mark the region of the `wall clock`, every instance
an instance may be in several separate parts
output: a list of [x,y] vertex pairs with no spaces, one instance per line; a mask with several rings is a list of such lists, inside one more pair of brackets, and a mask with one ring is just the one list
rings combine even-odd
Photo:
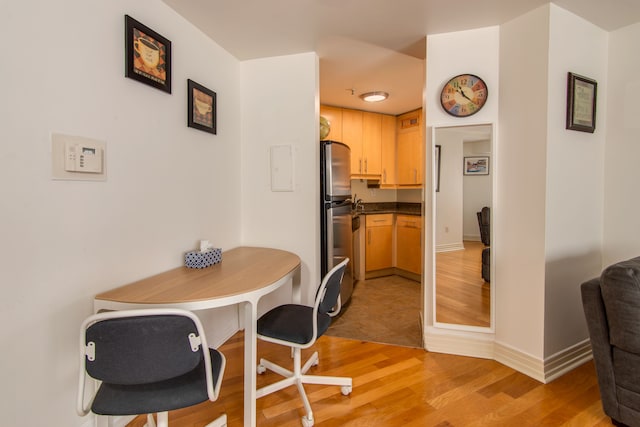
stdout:
[[445,111],[451,115],[457,117],[465,117],[470,116],[480,111],[487,101],[488,93],[487,85],[480,77],[470,74],[461,74],[450,79],[443,88],[441,94],[441,104]]

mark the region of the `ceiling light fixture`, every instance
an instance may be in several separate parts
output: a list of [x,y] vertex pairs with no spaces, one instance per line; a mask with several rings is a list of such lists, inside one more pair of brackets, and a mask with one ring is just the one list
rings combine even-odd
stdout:
[[375,92],[370,92],[361,94],[359,97],[365,101],[368,102],[378,102],[383,101],[387,99],[389,95],[387,92],[379,91],[373,91]]

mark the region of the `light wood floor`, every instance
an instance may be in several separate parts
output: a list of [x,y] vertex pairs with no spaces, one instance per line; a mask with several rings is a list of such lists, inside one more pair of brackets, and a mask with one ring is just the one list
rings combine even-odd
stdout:
[[[314,345],[320,354],[320,365],[311,369],[311,373],[352,377],[354,386],[351,396],[343,396],[336,386],[306,386],[318,427],[403,427],[552,426],[611,426],[610,421],[603,412],[593,363],[588,362],[546,386],[495,361],[426,352],[420,349],[379,344],[341,338],[324,336]],[[228,427],[242,427],[243,340],[241,331],[220,348],[227,358],[227,368],[222,385],[221,396],[216,403],[206,402],[191,408],[170,413],[170,424],[174,427],[201,427],[224,411],[228,415]],[[304,412],[295,387],[289,388],[257,400],[258,427],[298,427]],[[291,359],[287,348],[259,341],[258,356],[286,365]],[[260,386],[279,379],[273,372],[258,376]],[[130,426],[140,427],[144,423],[139,417]],[[311,349],[303,352],[303,357],[310,354]]]
[[464,241],[464,250],[436,253],[436,317],[438,322],[486,327],[490,326],[490,284],[484,281],[481,274],[481,255],[484,245],[480,242]]

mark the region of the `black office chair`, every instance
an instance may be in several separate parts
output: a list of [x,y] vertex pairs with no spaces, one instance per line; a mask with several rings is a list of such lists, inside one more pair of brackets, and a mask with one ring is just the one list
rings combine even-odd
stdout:
[[480,230],[481,240],[486,247],[482,250],[481,256],[482,270],[482,277],[486,282],[490,282],[490,208],[488,207],[482,207],[481,212],[477,212],[477,217]]
[[[191,406],[208,400],[215,401],[218,396],[226,360],[218,350],[208,348],[203,328],[197,316],[189,311],[174,309],[145,309],[104,312],[88,317],[82,324],[80,334],[80,371],[77,404],[77,413],[83,417],[90,411],[98,415],[117,416],[147,414],[147,427],[156,426],[153,414],[157,414],[157,427],[168,426],[168,411]],[[85,387],[88,376],[100,382],[89,404],[85,405]],[[224,413],[206,427],[225,427],[227,419]]]
[[293,351],[293,372],[264,359],[260,359],[258,374],[264,373],[267,369],[285,377],[284,379],[257,390],[257,397],[259,398],[295,384],[299,390],[307,415],[302,418],[303,427],[310,427],[314,425],[313,414],[303,384],[317,384],[341,386],[342,395],[349,395],[352,390],[352,378],[305,375],[310,367],[318,365],[318,352],[314,353],[304,365],[301,364],[301,350],[312,346],[318,338],[324,334],[330,325],[332,317],[338,314],[341,308],[340,295],[340,288],[345,268],[350,259],[346,258],[325,275],[316,293],[314,307],[294,304],[281,305],[269,311],[258,320],[257,326],[258,338],[267,341],[291,347]]

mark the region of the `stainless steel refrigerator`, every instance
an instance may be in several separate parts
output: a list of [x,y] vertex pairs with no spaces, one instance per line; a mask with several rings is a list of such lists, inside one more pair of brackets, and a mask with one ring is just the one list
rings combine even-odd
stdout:
[[[343,143],[332,141],[321,141],[321,163],[320,168],[321,180],[321,272],[323,276],[346,257],[353,261],[352,248],[352,210],[350,172],[350,148]],[[350,261],[346,268],[341,288],[341,302],[344,306],[349,302],[353,289],[353,274],[352,261]]]

